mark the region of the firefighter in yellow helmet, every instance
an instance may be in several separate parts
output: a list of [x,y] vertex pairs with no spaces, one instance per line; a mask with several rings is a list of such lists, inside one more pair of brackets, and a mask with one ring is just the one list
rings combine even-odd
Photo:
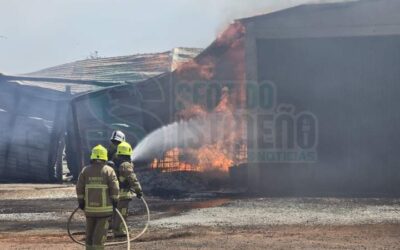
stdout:
[[[137,198],[141,199],[142,195],[143,195],[141,186],[134,172],[134,166],[131,161],[132,149],[130,144],[126,142],[121,142],[117,148],[117,159],[119,164],[117,167],[117,173],[120,185],[118,208],[125,220],[128,215],[128,211],[129,203],[136,194]],[[115,237],[119,237],[126,236],[127,232],[126,232],[121,220],[118,215],[114,212],[113,219],[113,232]]]
[[84,167],[78,178],[78,182],[76,186],[76,190],[79,206],[85,212],[86,220],[86,248],[91,250],[104,249],[104,244],[107,237],[108,224],[108,220],[112,215],[114,210],[117,206],[118,202],[119,188],[118,180],[115,172],[110,166],[106,165],[107,157],[107,151],[102,145],[98,145],[92,149],[91,158],[91,162],[89,166]]

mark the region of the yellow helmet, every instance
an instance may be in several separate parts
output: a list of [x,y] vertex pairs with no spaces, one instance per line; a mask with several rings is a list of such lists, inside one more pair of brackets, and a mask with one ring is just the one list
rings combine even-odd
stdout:
[[132,152],[132,148],[130,144],[126,142],[122,142],[118,145],[117,150],[117,155],[122,155],[131,156]]
[[107,153],[107,149],[101,145],[96,145],[92,150],[91,156],[90,159],[93,160],[102,160],[107,161],[108,159]]

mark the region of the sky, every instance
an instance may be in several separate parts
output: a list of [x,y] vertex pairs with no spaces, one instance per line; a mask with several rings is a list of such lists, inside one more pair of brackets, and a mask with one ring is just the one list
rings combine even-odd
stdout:
[[53,66],[86,58],[96,50],[101,57],[128,55],[138,53],[158,52],[170,50],[175,47],[196,47],[203,48],[209,45],[215,38],[234,19],[260,14],[310,1],[311,0],[0,0],[0,73],[7,74],[18,74],[27,73]]

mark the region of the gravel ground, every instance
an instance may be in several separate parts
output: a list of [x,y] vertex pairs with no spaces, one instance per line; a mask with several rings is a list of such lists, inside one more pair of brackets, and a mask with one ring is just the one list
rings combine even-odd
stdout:
[[388,199],[347,199],[325,198],[259,198],[261,199],[235,200],[222,206],[202,209],[195,209],[180,215],[156,220],[151,223],[154,226],[174,228],[186,226],[202,225],[203,226],[261,226],[284,225],[349,225],[370,224],[393,223],[400,223],[400,200]]
[[45,199],[70,198],[76,198],[75,187],[73,184],[0,184],[0,200],[22,200]]
[[[199,195],[184,199],[161,199],[154,197],[146,197],[150,207],[152,220],[149,230],[139,241],[133,244],[132,248],[172,250],[181,249],[380,249],[399,249],[400,241],[400,200],[396,199],[304,198],[259,198],[241,199],[230,197],[215,198]],[[73,185],[50,185],[34,184],[20,185],[0,184],[0,249],[83,249],[71,241],[66,234],[66,221],[70,213],[77,205]],[[137,199],[130,203],[131,215],[128,221],[134,234],[140,231],[145,220],[143,205]],[[84,230],[84,217],[80,211],[73,221],[73,232],[80,232]],[[112,249],[127,249],[124,246]]]

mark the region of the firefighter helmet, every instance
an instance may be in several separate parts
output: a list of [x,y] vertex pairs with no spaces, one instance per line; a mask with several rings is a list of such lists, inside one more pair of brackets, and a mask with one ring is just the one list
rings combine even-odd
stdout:
[[116,141],[121,142],[125,141],[125,135],[122,131],[118,130],[115,131],[114,130],[111,136],[110,141]]
[[118,145],[117,150],[117,155],[122,155],[131,156],[132,152],[132,148],[130,144],[126,142],[122,142]]
[[101,145],[96,145],[92,150],[91,156],[91,160],[100,160],[107,161],[108,159],[107,153],[107,149]]

